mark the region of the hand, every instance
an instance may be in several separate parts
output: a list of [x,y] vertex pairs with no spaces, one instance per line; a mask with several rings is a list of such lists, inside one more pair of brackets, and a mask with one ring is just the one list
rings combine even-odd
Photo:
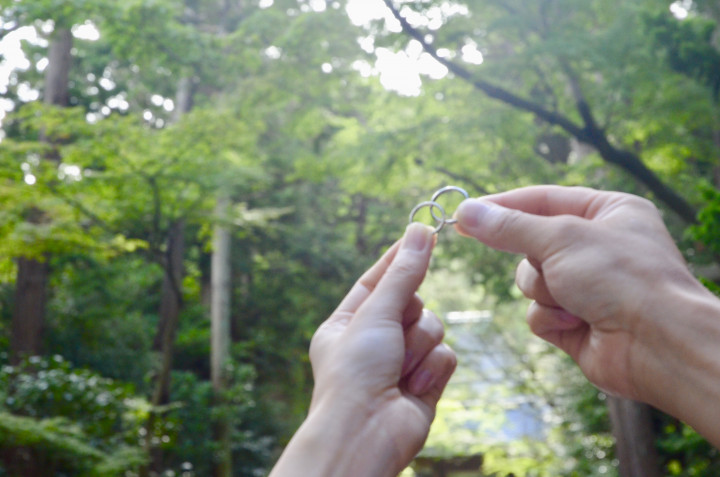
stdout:
[[435,414],[436,405],[456,365],[455,354],[442,342],[444,326],[434,314],[423,309],[423,301],[415,294],[425,275],[434,243],[432,229],[420,224],[411,224],[402,240],[394,245],[377,263],[362,276],[329,319],[320,326],[312,340],[310,353],[315,383],[309,415],[278,463],[272,475],[318,476],[323,475],[366,476],[397,475],[414,457],[423,445]]
[[[527,255],[517,268],[516,281],[521,291],[533,301],[526,316],[533,332],[567,352],[579,365],[587,377],[602,389],[627,397],[648,402],[687,421],[719,443],[720,433],[716,430],[720,413],[711,398],[720,396],[717,344],[720,334],[718,301],[692,275],[664,225],[656,208],[650,201],[628,194],[595,191],[590,189],[537,186],[466,201],[457,210],[458,230],[495,248]],[[697,416],[700,409],[712,412],[712,418]]]

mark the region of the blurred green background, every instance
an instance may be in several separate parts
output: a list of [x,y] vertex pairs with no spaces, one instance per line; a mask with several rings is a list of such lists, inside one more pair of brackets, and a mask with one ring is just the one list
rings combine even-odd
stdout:
[[[636,193],[655,201],[695,273],[713,290],[720,279],[720,6],[713,0],[465,0],[0,0],[0,476],[264,476],[304,416],[312,386],[307,350],[311,335],[363,270],[404,231],[410,209],[442,186],[454,183],[475,196],[541,183],[588,186]],[[524,321],[525,302],[512,284],[517,257],[489,250],[447,229],[441,233],[428,278],[421,291],[427,305],[444,318],[461,364],[443,399],[426,448],[405,475],[512,476],[720,475],[719,453],[681,422],[646,407],[609,397],[586,383],[570,360],[528,333]],[[632,439],[610,424],[615,417],[635,431]],[[458,203],[447,195],[449,212]]]

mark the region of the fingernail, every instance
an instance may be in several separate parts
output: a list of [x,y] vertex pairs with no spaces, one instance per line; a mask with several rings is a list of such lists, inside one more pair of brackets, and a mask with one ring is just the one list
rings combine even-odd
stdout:
[[464,228],[477,228],[487,217],[495,207],[492,203],[476,199],[467,199],[460,204],[455,214],[459,224]]
[[413,375],[408,385],[409,392],[415,395],[420,395],[425,393],[431,386],[433,382],[433,376],[431,372],[426,370],[423,370]]
[[413,222],[407,226],[403,242],[403,247],[411,250],[420,251],[425,250],[432,238],[433,229],[418,222]]

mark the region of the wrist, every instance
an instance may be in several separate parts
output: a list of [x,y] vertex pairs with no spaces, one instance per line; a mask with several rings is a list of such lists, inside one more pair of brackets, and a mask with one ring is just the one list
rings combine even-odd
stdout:
[[391,477],[397,475],[401,470],[394,455],[393,446],[389,446],[382,437],[383,433],[382,427],[360,406],[354,409],[345,409],[327,408],[320,404],[315,406],[293,437],[274,469],[269,477],[326,477],[335,476],[358,477]]
[[683,285],[667,286],[665,290],[659,290],[657,295],[663,297],[649,316],[650,325],[637,334],[642,359],[637,370],[637,392],[640,399],[688,423],[715,445],[720,447],[720,408],[712,404],[720,401],[720,314],[720,300],[698,282],[691,286]]

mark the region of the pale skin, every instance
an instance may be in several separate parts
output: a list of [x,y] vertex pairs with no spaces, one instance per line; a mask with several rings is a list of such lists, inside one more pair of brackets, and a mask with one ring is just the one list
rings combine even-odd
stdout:
[[[536,186],[464,201],[456,211],[457,231],[497,249],[524,255],[515,275],[518,288],[532,301],[526,317],[532,332],[570,354],[590,381],[607,392],[648,403],[690,424],[714,445],[720,447],[720,319],[720,301],[692,275],[652,202],[629,194],[553,186]],[[422,301],[415,293],[425,275],[434,242],[430,228],[414,223],[400,242],[396,244],[359,280],[332,316],[315,333],[310,352],[315,384],[310,412],[273,470],[270,477],[309,476],[396,476],[420,450],[429,431],[438,400],[455,366],[455,354],[442,343],[442,326],[435,315],[423,309]]]
[[310,355],[315,383],[309,413],[271,473],[270,477],[303,476],[395,476],[405,467],[422,447],[435,414],[436,405],[456,365],[455,353],[443,343],[443,324],[432,312],[423,309],[423,303],[416,292],[426,273],[434,242],[432,229],[420,224],[410,224],[402,240],[389,249],[381,259],[361,277],[336,310],[317,330],[311,342]]
[[628,194],[552,186],[536,186],[466,201],[457,209],[458,230],[494,248],[525,255],[517,269],[516,282],[521,291],[533,301],[528,310],[527,322],[534,333],[565,351],[575,360],[588,379],[600,388],[617,395],[648,403],[687,422],[716,446],[720,446],[720,311],[720,301],[693,276],[666,228],[656,207],[650,201]]

